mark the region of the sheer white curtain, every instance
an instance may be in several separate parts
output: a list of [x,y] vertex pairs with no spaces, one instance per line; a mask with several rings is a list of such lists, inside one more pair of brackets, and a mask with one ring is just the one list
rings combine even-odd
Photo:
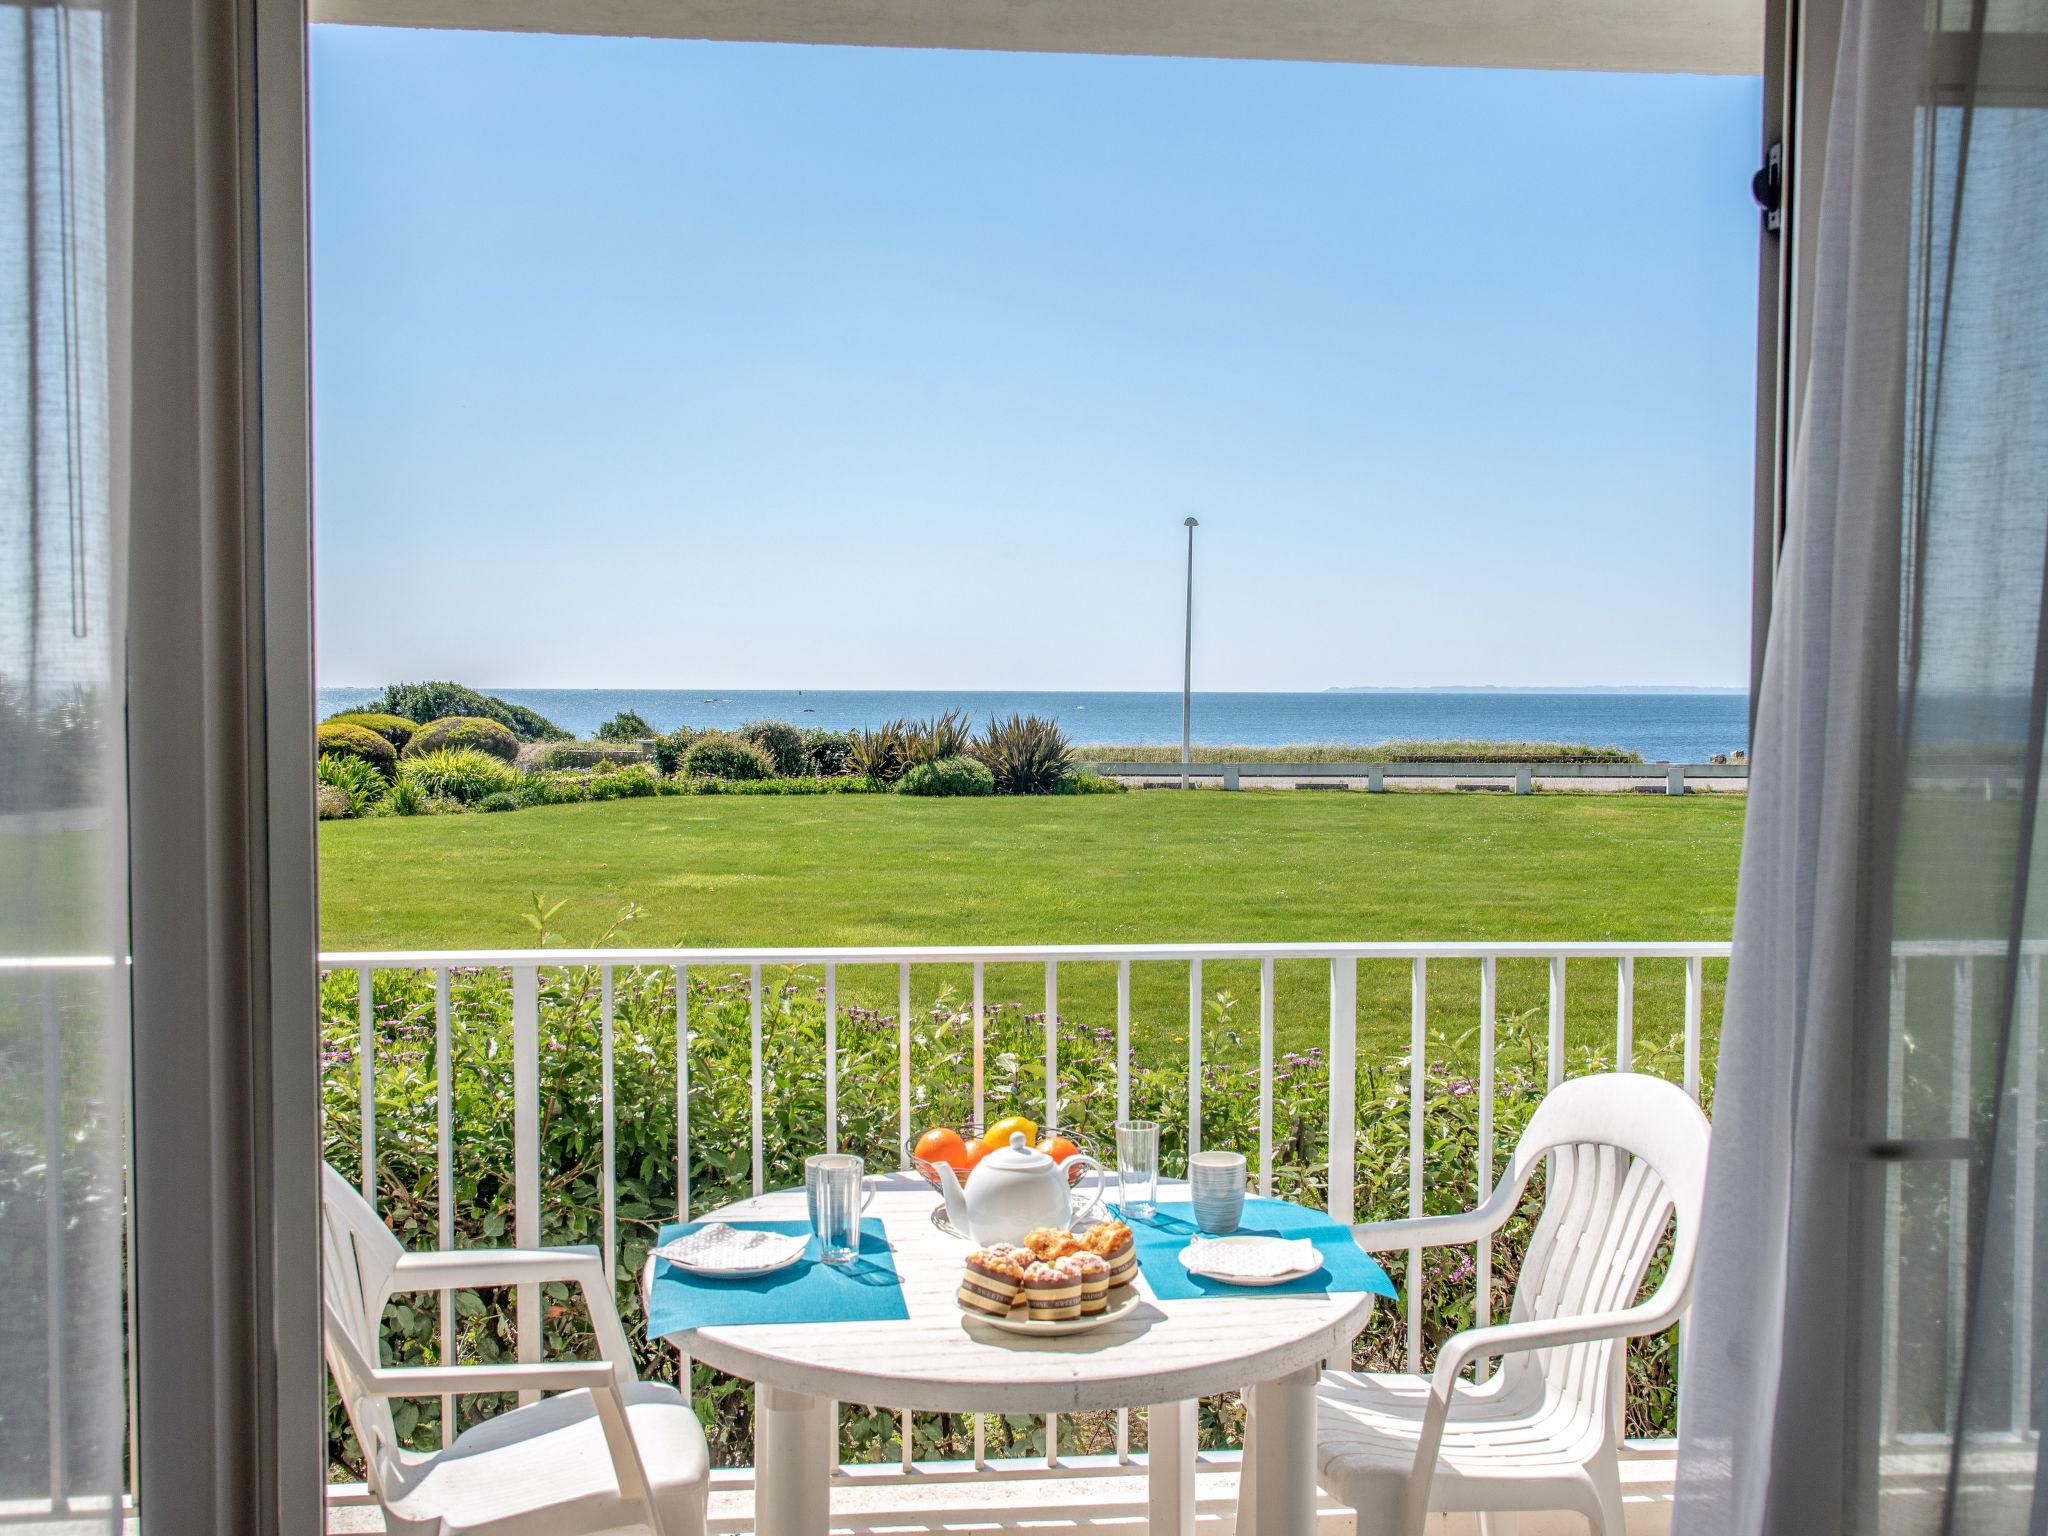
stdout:
[[7,425],[0,432],[0,1504],[72,1519],[118,1518],[128,1476],[124,1274],[126,1057],[128,1039],[126,833],[123,728],[121,525],[109,495],[110,149],[117,144],[108,11],[101,5],[0,4],[0,407]]
[[1896,0],[1848,0],[1837,67],[1816,258],[1812,348],[1762,692],[1720,1069],[1703,1270],[1681,1400],[1680,1536],[1759,1532],[2044,1531],[2048,1508],[2036,1467],[2048,1356],[2048,1189],[2040,1019],[2048,834],[2039,813],[2048,700],[2048,24],[2039,4],[1928,6]]

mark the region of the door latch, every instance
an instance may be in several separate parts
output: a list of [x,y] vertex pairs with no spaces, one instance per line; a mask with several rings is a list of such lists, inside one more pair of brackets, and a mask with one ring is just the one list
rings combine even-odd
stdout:
[[1751,186],[1753,197],[1762,211],[1764,229],[1771,234],[1780,234],[1782,226],[1783,161],[1781,143],[1773,143],[1768,148],[1764,165],[1753,176]]

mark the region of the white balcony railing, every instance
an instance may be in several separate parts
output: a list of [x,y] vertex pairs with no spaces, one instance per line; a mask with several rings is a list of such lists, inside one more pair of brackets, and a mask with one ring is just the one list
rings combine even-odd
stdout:
[[[971,1102],[976,1120],[986,1120],[988,968],[1043,967],[1044,1120],[1060,1123],[1058,1058],[1062,1047],[1059,987],[1062,966],[1115,966],[1114,1067],[1117,1117],[1129,1117],[1132,1068],[1132,969],[1154,964],[1187,968],[1187,1146],[1202,1145],[1204,966],[1256,964],[1259,975],[1256,1180],[1270,1194],[1274,1184],[1275,966],[1307,962],[1328,968],[1328,1210],[1341,1222],[1355,1219],[1359,967],[1392,963],[1406,968],[1409,1006],[1407,1215],[1422,1215],[1432,968],[1477,972],[1477,1140],[1471,1186],[1483,1200],[1496,1168],[1497,969],[1503,962],[1536,963],[1547,971],[1546,1054],[1549,1087],[1565,1076],[1568,984],[1598,966],[1612,1022],[1613,1061],[1634,1065],[1638,964],[1667,965],[1682,982],[1682,1082],[1696,1098],[1700,1092],[1707,962],[1728,956],[1727,943],[1455,943],[1217,944],[712,949],[642,948],[335,952],[321,955],[323,969],[359,975],[355,1066],[364,1113],[360,1129],[364,1193],[376,1201],[378,1020],[372,984],[379,971],[426,973],[433,977],[439,1223],[443,1241],[454,1241],[452,1170],[458,1135],[446,1062],[459,1021],[451,1001],[450,973],[488,967],[509,977],[512,1012],[513,1239],[522,1246],[542,1242],[541,971],[596,967],[601,978],[599,1043],[604,1104],[601,1188],[604,1252],[614,1266],[618,1252],[613,1077],[615,974],[631,967],[672,972],[676,1005],[676,1215],[691,1216],[690,976],[743,977],[749,994],[750,1188],[764,1189],[764,972],[797,968],[822,979],[826,1032],[821,1071],[826,1151],[836,1147],[841,1070],[836,1040],[842,967],[896,968],[898,1140],[913,1136],[913,973],[922,966],[971,972]],[[1061,1457],[1049,1424],[1046,1457],[1033,1474],[1129,1471],[1128,1414],[1119,1415],[1115,1457]],[[1403,1288],[1406,1356],[1412,1370],[1422,1363],[1422,1251],[1409,1251]],[[977,1416],[971,1463],[915,1465],[906,1414],[898,1475],[956,1472],[987,1476],[1018,1469],[990,1465]],[[514,1302],[521,1358],[539,1358],[539,1297],[528,1287]],[[1491,1244],[1476,1252],[1471,1282],[1479,1323],[1489,1320]],[[847,1466],[845,1477],[867,1484],[879,1475],[874,1466]],[[452,1309],[443,1298],[443,1348],[452,1348]],[[443,1427],[454,1423],[453,1405],[443,1405]]]

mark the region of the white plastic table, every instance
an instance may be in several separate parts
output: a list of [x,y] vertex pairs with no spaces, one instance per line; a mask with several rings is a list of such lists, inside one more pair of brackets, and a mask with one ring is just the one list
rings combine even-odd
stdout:
[[[703,1327],[665,1336],[678,1351],[758,1385],[755,1491],[757,1536],[824,1536],[829,1528],[829,1481],[837,1456],[837,1401],[934,1412],[1059,1413],[1147,1407],[1151,1536],[1193,1536],[1196,1399],[1249,1387],[1253,1433],[1241,1482],[1239,1531],[1260,1536],[1312,1536],[1316,1524],[1315,1403],[1319,1373],[1326,1359],[1345,1360],[1374,1303],[1370,1294],[1273,1295],[1255,1288],[1224,1296],[1158,1301],[1140,1274],[1141,1305],[1097,1329],[1060,1338],[1029,1339],[968,1323],[954,1299],[967,1248],[929,1219],[939,1197],[915,1173],[872,1176],[875,1194],[866,1214],[882,1220],[902,1282],[908,1317],[900,1320]],[[804,1219],[804,1192],[793,1188],[742,1201],[696,1219]],[[1184,1185],[1163,1184],[1162,1199],[1185,1199]]]

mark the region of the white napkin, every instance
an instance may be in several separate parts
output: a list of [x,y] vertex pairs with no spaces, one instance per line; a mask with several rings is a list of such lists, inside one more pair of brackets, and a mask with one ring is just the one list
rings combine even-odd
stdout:
[[1315,1244],[1307,1238],[1290,1240],[1273,1237],[1255,1237],[1247,1239],[1215,1239],[1196,1235],[1183,1253],[1183,1264],[1193,1274],[1219,1277],[1260,1278],[1316,1269],[1321,1263]]
[[808,1238],[800,1234],[787,1234],[755,1229],[738,1229],[723,1223],[711,1223],[680,1236],[655,1250],[655,1256],[692,1269],[711,1271],[763,1268],[788,1259],[805,1247]]

